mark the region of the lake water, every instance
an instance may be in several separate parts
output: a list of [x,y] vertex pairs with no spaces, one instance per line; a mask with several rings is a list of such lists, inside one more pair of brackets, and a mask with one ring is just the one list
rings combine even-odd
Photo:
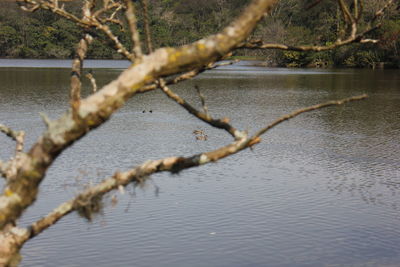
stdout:
[[[290,266],[400,266],[400,72],[396,70],[340,70],[272,69],[251,66],[247,61],[237,65],[206,72],[195,79],[178,85],[174,89],[189,101],[198,105],[199,100],[193,86],[198,84],[206,98],[210,112],[217,117],[228,116],[236,127],[253,132],[279,116],[299,108],[325,101],[367,93],[371,96],[368,100],[308,113],[284,123],[267,134],[253,151],[245,151],[217,163],[185,171],[178,175],[158,174],[143,188],[128,187],[124,195],[114,192],[109,195],[103,212],[90,223],[73,212],[36,238],[28,242],[22,250],[22,266]],[[49,171],[46,180],[42,183],[38,200],[23,216],[21,224],[26,225],[46,214],[60,203],[74,196],[88,183],[94,183],[118,170],[126,170],[147,160],[178,155],[190,155],[226,144],[232,140],[224,132],[208,127],[188,114],[158,91],[133,97],[110,121],[75,144],[61,155]],[[8,61],[1,59],[0,66],[0,122],[27,133],[27,147],[31,146],[45,129],[38,112],[43,112],[56,119],[68,106],[69,61]],[[117,61],[91,61],[99,86],[114,78],[128,63]],[[0,159],[7,159],[15,145],[6,138],[0,135]],[[209,137],[207,141],[197,141],[191,132],[196,129],[204,130]],[[90,84],[85,80],[84,94],[90,94]],[[117,205],[110,204],[113,194],[118,199]]]

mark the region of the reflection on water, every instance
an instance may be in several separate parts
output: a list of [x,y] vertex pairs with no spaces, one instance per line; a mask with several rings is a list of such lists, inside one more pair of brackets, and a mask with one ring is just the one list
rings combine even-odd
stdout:
[[[246,151],[218,163],[183,172],[179,175],[157,174],[145,189],[131,188],[123,195],[116,193],[119,205],[106,207],[104,214],[89,224],[75,214],[70,215],[24,247],[22,266],[80,266],[85,265],[110,266],[324,266],[397,266],[400,261],[399,199],[400,187],[400,77],[398,71],[269,69],[249,66],[246,62],[208,72],[197,78],[176,87],[177,92],[193,103],[199,103],[193,85],[198,84],[206,98],[211,113],[217,116],[228,116],[236,126],[251,132],[292,110],[331,99],[366,93],[371,97],[367,100],[336,108],[328,108],[301,116],[271,131],[253,151]],[[35,205],[23,217],[22,224],[27,224],[76,194],[84,183],[97,181],[117,170],[124,170],[148,160],[174,155],[189,155],[229,143],[230,137],[197,121],[157,91],[134,97],[106,124],[63,153],[51,169],[41,188],[42,193]],[[37,113],[45,112],[54,119],[67,108],[69,69],[54,69],[0,68],[0,122],[27,131],[27,146],[31,145],[45,128]],[[104,84],[119,73],[116,69],[96,69],[94,73],[99,83]],[[0,159],[6,159],[14,145],[0,135]],[[196,129],[204,130],[208,137],[207,141],[197,141],[191,132]],[[90,92],[90,84],[85,80],[86,94]]]

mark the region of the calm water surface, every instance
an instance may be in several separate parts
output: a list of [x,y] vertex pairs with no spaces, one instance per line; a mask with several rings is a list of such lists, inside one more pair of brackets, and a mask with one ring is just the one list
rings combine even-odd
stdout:
[[[185,171],[179,175],[159,174],[144,188],[128,188],[124,195],[114,193],[119,203],[113,207],[109,196],[104,212],[89,223],[74,213],[24,246],[22,266],[310,266],[400,266],[400,71],[271,69],[250,66],[244,63],[207,72],[195,79],[175,87],[178,93],[197,105],[199,101],[194,89],[195,84],[202,88],[210,110],[216,116],[229,116],[235,126],[252,132],[291,110],[329,100],[367,93],[371,96],[368,100],[305,114],[272,130],[253,151],[246,151],[212,165]],[[189,115],[159,92],[155,91],[134,98],[106,124],[77,143],[60,156],[50,170],[41,187],[41,194],[35,205],[24,214],[20,224],[26,225],[44,215],[60,203],[74,196],[86,183],[94,183],[117,170],[125,170],[148,160],[177,155],[189,155],[224,145],[232,140],[225,133],[206,126]],[[0,122],[27,132],[27,148],[34,143],[44,129],[38,112],[44,112],[55,119],[67,109],[69,61],[28,61],[13,62],[0,59]],[[100,85],[115,77],[127,62],[89,62]],[[0,158],[6,160],[14,145],[7,138],[0,136]],[[194,129],[203,129],[209,137],[208,141],[196,141],[192,133]],[[90,93],[90,84],[85,81],[85,94]]]

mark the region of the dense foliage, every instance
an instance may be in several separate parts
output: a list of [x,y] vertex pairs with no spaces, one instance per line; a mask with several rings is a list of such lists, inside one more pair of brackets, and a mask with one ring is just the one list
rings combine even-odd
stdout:
[[[1,1],[0,6],[0,57],[21,58],[71,58],[74,54],[74,47],[82,35],[81,31],[72,23],[45,11],[38,11],[34,13],[27,13],[19,10],[15,3]],[[221,29],[249,1],[237,0],[151,0],[150,9],[152,32],[155,47],[186,44]],[[378,45],[351,45],[332,51],[316,53],[270,50],[239,51],[236,56],[249,56],[263,58],[270,65],[298,67],[308,66],[315,67],[337,66],[360,67],[370,67],[379,62],[384,62],[390,67],[400,67],[400,16],[395,12],[389,12],[384,19],[382,27],[371,35],[381,41]],[[334,1],[322,1],[311,9],[308,5],[313,1],[303,0],[283,0],[254,34],[254,38],[259,38],[265,41],[289,44],[328,44],[334,41],[342,25],[340,14]],[[106,44],[96,40],[90,48],[88,58],[120,58],[117,54]],[[380,0],[367,0],[364,8],[365,12],[365,19],[371,18],[376,10],[382,5]],[[116,24],[111,26],[117,34],[118,38],[129,45],[128,33],[118,33]],[[78,6],[73,2],[65,3],[71,7]],[[143,28],[140,19],[139,28]],[[77,8],[74,12],[81,12]]]

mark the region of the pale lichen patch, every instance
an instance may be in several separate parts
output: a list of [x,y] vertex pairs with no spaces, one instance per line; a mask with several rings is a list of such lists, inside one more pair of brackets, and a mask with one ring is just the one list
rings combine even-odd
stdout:
[[227,35],[231,37],[235,36],[236,32],[235,28],[233,27],[228,27],[226,30]]
[[200,165],[205,164],[209,162],[210,162],[210,161],[209,157],[204,154],[203,153],[200,157],[199,162]]

